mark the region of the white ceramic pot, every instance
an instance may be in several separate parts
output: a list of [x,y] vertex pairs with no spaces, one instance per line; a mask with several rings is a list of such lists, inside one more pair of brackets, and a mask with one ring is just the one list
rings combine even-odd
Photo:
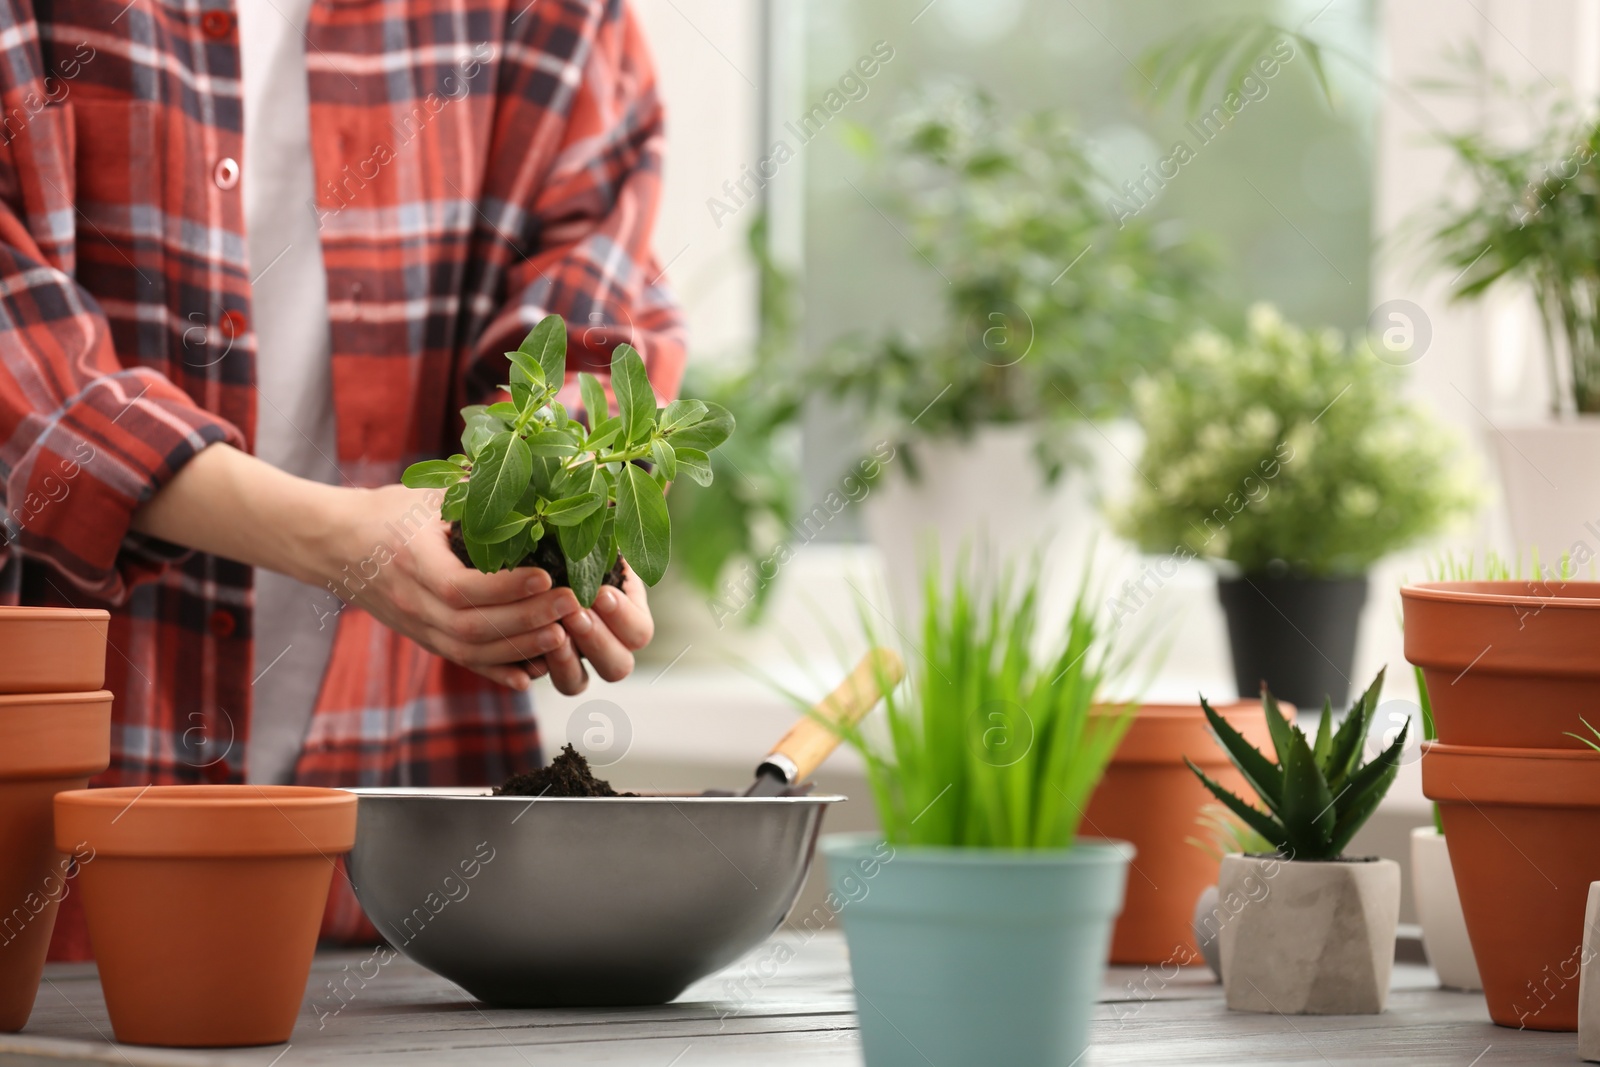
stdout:
[[1559,421],[1498,427],[1489,437],[1496,452],[1517,553],[1524,554],[1536,547],[1542,564],[1555,567],[1564,553],[1580,558],[1600,556],[1600,420],[1600,416],[1574,416]]
[[1384,1010],[1393,964],[1400,899],[1401,872],[1398,863],[1385,859],[1316,862],[1234,854],[1223,858],[1218,886],[1219,902],[1243,901],[1220,932],[1222,973],[1228,1008],[1235,1010],[1284,1014],[1378,1014]]
[[1444,988],[1475,992],[1483,989],[1469,938],[1448,851],[1447,840],[1434,826],[1413,828],[1411,841],[1412,890],[1426,953]]
[[1114,538],[1100,508],[1103,500],[1124,498],[1140,451],[1140,432],[1131,421],[1083,426],[1070,430],[1087,462],[1066,470],[1054,484],[1047,483],[1033,453],[1040,430],[1031,424],[984,426],[969,439],[949,438],[920,441],[913,445],[920,479],[912,480],[909,464],[897,458],[863,504],[868,535],[883,553],[888,590],[903,618],[919,618],[923,571],[930,551],[937,551],[941,573],[949,574],[963,549],[982,552],[994,561],[1022,566],[1035,550],[1048,549],[1042,559],[1043,587],[1063,590],[1068,606],[1091,545],[1108,558]]
[[1600,882],[1592,882],[1588,891],[1581,957],[1578,1030],[1580,1058],[1587,1062],[1600,1062],[1600,963],[1595,962],[1600,950]]

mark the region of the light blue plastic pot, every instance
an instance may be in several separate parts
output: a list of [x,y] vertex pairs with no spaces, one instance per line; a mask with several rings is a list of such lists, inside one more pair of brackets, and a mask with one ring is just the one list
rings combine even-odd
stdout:
[[848,941],[866,1063],[871,1067],[966,1067],[977,1064],[1072,1065],[1086,1049],[1089,1020],[1102,983],[1114,920],[1121,910],[1128,864],[1135,852],[1129,843],[1082,839],[1072,850],[1035,852],[980,849],[890,847],[874,834],[848,834],[823,838],[831,886]]

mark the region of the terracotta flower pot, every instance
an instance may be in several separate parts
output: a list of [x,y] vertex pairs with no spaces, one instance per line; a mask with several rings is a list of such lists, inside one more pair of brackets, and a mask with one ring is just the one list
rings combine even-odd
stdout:
[[1440,743],[1454,745],[1579,749],[1586,747],[1566,732],[1586,733],[1580,715],[1600,726],[1594,709],[1600,708],[1600,582],[1483,581],[1423,583],[1402,588],[1405,657],[1424,671]]
[[[1576,1030],[1585,907],[1589,883],[1600,879],[1600,852],[1588,844],[1600,838],[1600,752],[1454,746],[1436,742],[1424,744],[1422,766],[1424,794],[1439,803],[1461,904],[1491,1018],[1502,1026],[1561,1031]],[[1521,701],[1517,713],[1530,705]]]
[[[1110,959],[1115,964],[1197,964],[1203,961],[1193,931],[1194,904],[1205,888],[1217,882],[1219,862],[1187,839],[1204,835],[1196,820],[1202,808],[1215,800],[1183,762],[1186,755],[1221,784],[1250,802],[1256,799],[1214,738],[1199,705],[1142,705],[1088,805],[1082,833],[1132,843],[1137,851],[1128,876],[1124,907],[1115,927]],[[1256,747],[1270,747],[1271,742],[1259,699],[1212,706]],[[1279,704],[1288,717],[1294,708]]]
[[[0,696],[0,1032],[17,1032],[27,1023],[37,991],[59,903],[70,890],[67,878],[73,871],[69,857],[57,852],[52,835],[52,797],[62,790],[81,789],[91,776],[108,767],[112,693],[103,690],[90,693]],[[0,644],[0,664],[8,661],[10,650]],[[77,853],[78,840],[67,842],[66,853]]]
[[106,644],[110,615],[105,610],[25,607],[0,607],[0,694],[81,693],[100,690],[104,684]]
[[289,1039],[304,991],[336,856],[349,851],[355,838],[356,796],[339,790],[286,786],[136,786],[66,792],[55,797],[57,843],[88,842],[97,857],[84,867],[79,886],[114,1034],[123,1043],[215,1047],[281,1043]]

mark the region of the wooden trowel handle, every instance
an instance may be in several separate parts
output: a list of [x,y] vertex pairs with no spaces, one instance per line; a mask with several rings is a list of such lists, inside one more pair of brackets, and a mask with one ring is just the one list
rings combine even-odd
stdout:
[[855,725],[877,704],[887,690],[891,690],[904,678],[905,668],[902,658],[890,648],[875,648],[866,653],[845,680],[787,732],[763,762],[781,768],[790,784],[796,784],[808,777],[820,766],[840,743],[841,737],[826,724]]

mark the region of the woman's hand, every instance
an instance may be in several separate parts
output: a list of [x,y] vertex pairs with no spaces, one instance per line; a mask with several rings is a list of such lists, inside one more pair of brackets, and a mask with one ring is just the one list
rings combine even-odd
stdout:
[[277,571],[306,583],[327,588],[423,646],[498,683],[519,690],[527,690],[532,678],[522,662],[555,655],[548,669],[563,691],[580,691],[585,681],[569,635],[558,621],[580,610],[570,589],[551,589],[549,575],[534,567],[488,575],[463,566],[450,550],[445,527],[438,518],[439,493],[394,485],[376,489],[334,487],[294,477],[227,445],[217,444],[203,450],[133,516],[135,530],[194,549]]
[[588,678],[579,654],[590,662],[602,679],[613,683],[631,674],[635,664],[633,653],[648,644],[653,636],[654,626],[644,582],[624,562],[624,581],[622,591],[610,586],[601,586],[592,609],[579,609],[561,618],[561,624],[571,638],[571,645],[546,654],[544,658],[553,682],[560,692],[572,696],[587,687]]

